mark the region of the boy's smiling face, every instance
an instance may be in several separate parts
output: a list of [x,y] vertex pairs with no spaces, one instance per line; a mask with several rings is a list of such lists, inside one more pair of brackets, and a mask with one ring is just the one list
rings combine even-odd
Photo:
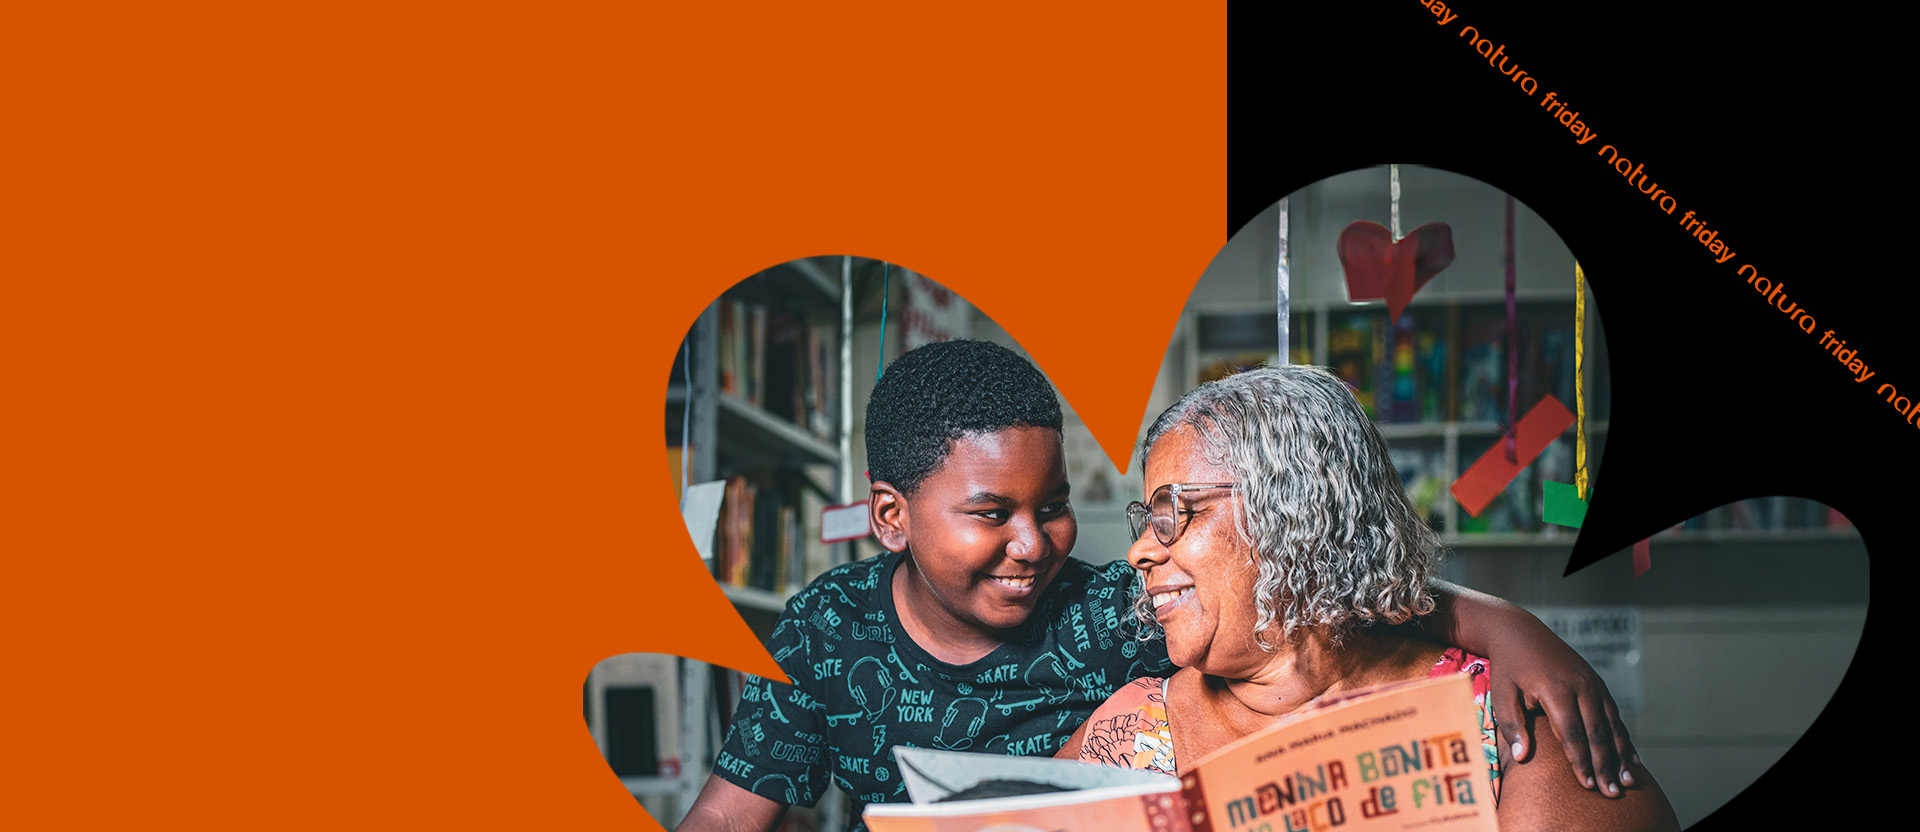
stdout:
[[1077,538],[1077,524],[1071,509],[1060,432],[1049,428],[1012,428],[955,439],[946,460],[907,497],[886,483],[875,483],[871,505],[881,542],[890,550],[911,552],[895,578],[897,608],[916,635],[930,637],[934,643],[921,645],[937,655],[983,656],[1030,616],[1042,594],[1069,555]]

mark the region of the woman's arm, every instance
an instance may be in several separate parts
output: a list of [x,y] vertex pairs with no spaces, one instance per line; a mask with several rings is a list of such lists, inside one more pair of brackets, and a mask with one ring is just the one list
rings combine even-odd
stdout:
[[[1502,832],[1529,832],[1535,830],[1613,832],[1677,832],[1680,828],[1673,808],[1654,778],[1636,763],[1629,765],[1632,784],[1610,801],[1573,785],[1567,763],[1556,755],[1547,754],[1527,763],[1515,763],[1508,748],[1501,748],[1500,790],[1496,814]],[[1519,733],[1536,730],[1542,743],[1549,743],[1557,736],[1546,720],[1539,720],[1531,715],[1510,721],[1496,709],[1495,717],[1504,732],[1508,722],[1520,722]]]
[[1056,752],[1054,756],[1059,759],[1078,760],[1080,756],[1081,750],[1091,719],[1080,724],[1063,747]]
[[[1428,635],[1489,659],[1492,666],[1491,703],[1495,714],[1517,716],[1532,710],[1544,710],[1553,729],[1545,738],[1557,737],[1563,745],[1572,776],[1583,786],[1617,798],[1623,793],[1621,786],[1636,786],[1632,768],[1623,762],[1639,762],[1634,747],[1606,685],[1579,655],[1529,612],[1503,599],[1441,581],[1432,581],[1437,610],[1416,622]],[[1499,719],[1499,730],[1514,759],[1524,762],[1534,757],[1528,719]]]

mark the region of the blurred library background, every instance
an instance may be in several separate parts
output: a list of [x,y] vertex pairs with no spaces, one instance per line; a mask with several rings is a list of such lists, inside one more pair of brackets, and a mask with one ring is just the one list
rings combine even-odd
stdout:
[[[1485,453],[1500,446],[1509,417],[1509,359],[1518,415],[1549,396],[1582,417],[1588,486],[1603,486],[1609,393],[1606,331],[1590,288],[1577,306],[1574,256],[1545,220],[1515,202],[1509,230],[1507,195],[1485,183],[1438,169],[1401,164],[1349,172],[1309,185],[1258,216],[1224,246],[1189,296],[1154,387],[1147,422],[1192,387],[1244,367],[1279,361],[1281,298],[1285,298],[1287,361],[1327,366],[1349,383],[1380,425],[1411,499],[1449,546],[1443,578],[1520,603],[1556,629],[1606,678],[1643,757],[1688,825],[1725,803],[1779,759],[1820,713],[1852,660],[1866,616],[1868,568],[1864,545],[1844,517],[1820,504],[1790,496],[1763,496],[1724,506],[1651,536],[1643,574],[1627,551],[1562,578],[1576,530],[1545,504],[1546,488],[1575,482],[1582,425],[1570,426],[1478,511],[1469,511],[1448,489]],[[929,278],[876,260],[833,256],[794,261],[751,276],[718,298],[691,330],[668,383],[667,441],[684,507],[705,499],[710,525],[689,521],[718,581],[748,624],[765,637],[788,596],[829,567],[882,551],[870,536],[823,544],[841,535],[825,510],[866,499],[862,414],[880,361],[931,340],[964,336],[1020,346],[989,318]],[[672,829],[704,783],[738,696],[739,674],[672,657],[631,653],[602,661],[585,682],[583,716],[616,775],[657,820]],[[1357,300],[1340,254],[1343,231],[1358,220],[1393,226],[1403,230],[1445,222],[1453,256],[1393,316],[1383,300]],[[1097,563],[1122,557],[1129,543],[1123,507],[1140,492],[1137,461],[1118,473],[1065,400],[1066,449],[1080,534],[1074,556]],[[838,830],[850,821],[837,793],[814,808],[788,811],[783,828]],[[1585,345],[1576,380],[1575,340]],[[1509,320],[1508,251],[1514,277]]]

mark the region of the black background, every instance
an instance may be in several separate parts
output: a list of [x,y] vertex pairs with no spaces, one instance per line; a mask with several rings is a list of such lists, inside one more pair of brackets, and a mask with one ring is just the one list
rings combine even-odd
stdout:
[[[1323,7],[1238,3],[1228,7],[1229,235],[1285,194],[1335,173],[1391,162],[1427,165],[1469,175],[1508,192],[1549,221],[1583,265],[1608,336],[1614,394],[1603,493],[1591,507],[1569,568],[1616,556],[1649,534],[1733,500],[1778,495],[1813,498],[1840,510],[1861,530],[1873,570],[1867,628],[1845,680],[1812,728],[1776,766],[1725,807],[1691,828],[1705,830],[1874,820],[1906,781],[1905,739],[1887,727],[1905,699],[1873,696],[1894,682],[1893,634],[1907,625],[1880,612],[1884,597],[1904,586],[1906,545],[1893,512],[1911,504],[1910,473],[1920,433],[1873,391],[1884,381],[1920,396],[1920,367],[1908,345],[1909,275],[1892,254],[1905,239],[1906,167],[1888,114],[1901,112],[1899,75],[1880,70],[1909,47],[1895,40],[1903,27],[1837,6],[1796,6],[1777,16],[1749,5],[1605,4],[1548,8],[1471,2],[1446,26],[1416,0]],[[1812,337],[1767,303],[1735,271],[1749,262],[1818,320]],[[1674,217],[1661,211],[1595,152],[1610,143],[1678,200]],[[1472,24],[1541,85],[1529,97],[1459,35]],[[1722,266],[1678,224],[1691,208],[1737,253]],[[1539,104],[1551,89],[1599,136],[1583,146]],[[1860,384],[1817,341],[1830,328],[1877,374]]]

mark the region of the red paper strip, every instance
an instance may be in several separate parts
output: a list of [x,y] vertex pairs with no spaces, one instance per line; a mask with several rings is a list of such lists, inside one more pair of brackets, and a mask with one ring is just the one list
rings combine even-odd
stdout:
[[1508,462],[1503,451],[1504,437],[1491,447],[1452,484],[1450,491],[1463,508],[1475,517],[1528,465],[1574,422],[1574,415],[1552,395],[1544,397],[1520,419],[1513,431],[1516,439],[1517,460]]
[[1633,558],[1634,576],[1638,578],[1650,569],[1650,539],[1644,539],[1633,546]]

